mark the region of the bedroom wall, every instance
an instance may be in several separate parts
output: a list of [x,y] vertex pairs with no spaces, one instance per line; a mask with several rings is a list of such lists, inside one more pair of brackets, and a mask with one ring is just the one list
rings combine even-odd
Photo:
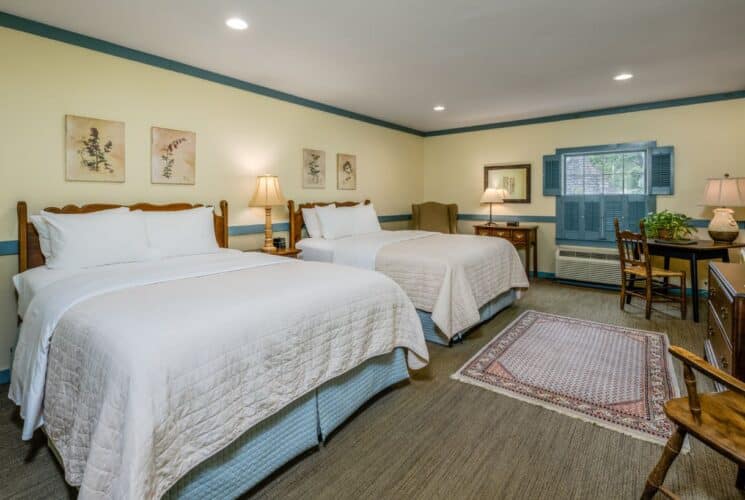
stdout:
[[[230,226],[263,224],[263,210],[246,207],[254,188],[256,175],[268,173],[278,174],[285,197],[301,201],[371,198],[381,215],[410,213],[410,204],[422,200],[421,170],[423,145],[420,137],[372,125],[217,84],[13,30],[0,28],[0,188],[0,242],[17,240],[16,201],[26,200],[33,214],[43,207],[70,203],[151,201],[156,202],[185,201],[215,203],[224,198],[230,203]],[[104,183],[65,182],[64,149],[65,113],[123,121],[126,125],[126,183]],[[195,186],[154,185],[150,183],[150,126],[158,126],[193,131],[197,134],[197,178]],[[17,270],[16,255],[0,256],[0,373],[9,367],[9,350],[16,340],[15,300],[10,278]],[[327,187],[323,190],[302,190],[300,168],[303,147],[326,151]],[[358,187],[357,191],[336,191],[336,153],[357,154]],[[242,249],[259,248],[263,235],[231,236],[231,246]],[[274,209],[274,222],[287,221],[285,209]]]
[[[424,199],[458,204],[461,214],[488,214],[488,205],[481,206],[478,202],[483,189],[483,164],[531,163],[532,167],[532,203],[494,205],[494,214],[507,215],[555,216],[555,198],[542,196],[542,156],[553,153],[558,148],[654,140],[660,145],[675,146],[675,195],[657,197],[658,210],[668,209],[684,213],[696,219],[710,219],[712,210],[697,205],[703,193],[706,177],[721,176],[726,172],[733,176],[745,176],[745,99],[694,105],[474,132],[424,138]],[[553,273],[555,269],[555,223],[541,223],[539,230],[539,271]],[[458,231],[472,234],[472,225],[482,223],[460,220]],[[739,209],[735,215],[738,220],[745,220],[745,210]],[[708,237],[704,229],[701,237]]]

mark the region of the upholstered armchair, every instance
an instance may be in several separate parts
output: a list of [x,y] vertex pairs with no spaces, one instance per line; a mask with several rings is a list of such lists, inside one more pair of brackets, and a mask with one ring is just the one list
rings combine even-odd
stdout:
[[412,216],[414,229],[445,233],[457,233],[457,222],[458,208],[456,204],[444,204],[436,202],[424,202],[426,203],[412,205]]

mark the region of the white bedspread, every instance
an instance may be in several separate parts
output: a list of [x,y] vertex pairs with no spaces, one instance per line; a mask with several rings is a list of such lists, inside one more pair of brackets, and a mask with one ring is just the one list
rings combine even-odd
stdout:
[[43,422],[65,465],[66,480],[80,487],[80,498],[158,498],[181,477],[251,427],[323,383],[370,359],[400,346],[409,349],[409,367],[422,368],[429,360],[421,328],[412,304],[394,282],[377,274],[317,263],[304,263],[257,253],[242,253],[117,266],[60,280],[39,291],[28,306],[13,366],[10,396],[22,408],[25,440]]
[[394,279],[404,290],[417,308],[432,314],[433,321],[448,338],[480,322],[479,308],[501,294],[511,289],[528,288],[529,282],[516,249],[510,242],[501,238],[446,234],[418,231],[381,231],[379,232],[333,240],[333,262],[379,271]]

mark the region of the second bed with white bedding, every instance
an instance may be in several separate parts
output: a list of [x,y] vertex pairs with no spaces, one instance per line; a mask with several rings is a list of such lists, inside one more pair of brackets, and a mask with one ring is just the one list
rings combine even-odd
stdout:
[[444,234],[421,231],[378,231],[333,240],[318,238],[305,238],[297,243],[304,260],[315,260],[376,270],[390,277],[400,285],[418,309],[431,314],[432,321],[448,340],[484,320],[479,310],[511,292],[517,297],[522,289],[530,285],[515,247],[505,239],[463,235]]
[[305,263],[254,253],[221,252],[217,254],[102,267],[76,275],[60,276],[28,299],[21,336],[14,363],[11,397],[21,405],[27,432],[43,422],[64,463],[66,479],[80,488],[80,498],[157,498],[188,471],[236,439],[243,432],[320,385],[374,357],[401,347],[409,349],[409,365],[415,369],[427,363],[427,352],[417,314],[400,287],[382,275],[314,263]]

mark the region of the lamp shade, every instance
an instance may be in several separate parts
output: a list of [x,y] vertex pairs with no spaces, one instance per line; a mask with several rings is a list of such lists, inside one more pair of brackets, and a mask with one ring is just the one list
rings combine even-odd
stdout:
[[510,194],[504,189],[492,188],[487,188],[482,195],[479,203],[503,203],[505,198]]
[[249,203],[250,207],[269,207],[283,205],[285,200],[281,191],[278,178],[277,176],[267,174],[258,177],[254,194]]
[[718,207],[740,207],[745,206],[745,178],[730,178],[727,174],[724,178],[708,179],[706,185],[704,194],[703,205]]

